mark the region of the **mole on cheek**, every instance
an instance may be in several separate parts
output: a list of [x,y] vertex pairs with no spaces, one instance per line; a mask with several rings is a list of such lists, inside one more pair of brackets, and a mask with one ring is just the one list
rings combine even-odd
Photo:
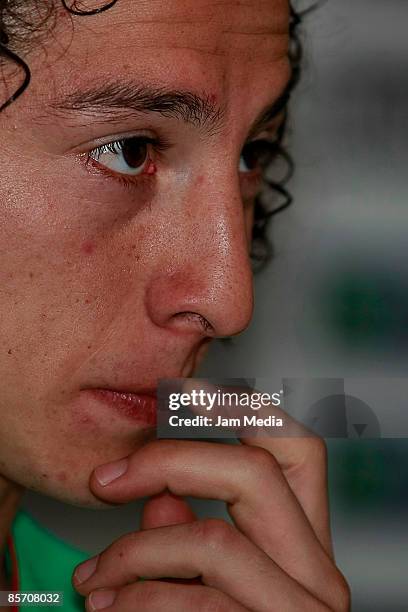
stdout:
[[95,244],[90,240],[85,240],[81,246],[81,251],[85,254],[89,255],[93,253],[95,249]]

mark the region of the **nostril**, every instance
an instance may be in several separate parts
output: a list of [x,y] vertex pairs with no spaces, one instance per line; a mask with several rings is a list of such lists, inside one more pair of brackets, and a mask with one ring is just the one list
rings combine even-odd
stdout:
[[204,331],[208,335],[216,335],[213,327],[205,317],[198,313],[192,312],[181,312],[174,315],[178,317],[182,317],[185,321],[195,323],[199,325],[202,331]]

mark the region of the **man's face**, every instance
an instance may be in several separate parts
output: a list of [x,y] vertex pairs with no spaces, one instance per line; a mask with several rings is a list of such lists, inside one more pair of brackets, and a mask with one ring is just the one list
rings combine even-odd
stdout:
[[[276,119],[250,133],[260,115],[283,93],[289,77],[288,44],[288,6],[286,0],[184,0],[140,2],[121,0],[110,10],[92,17],[73,17],[73,25],[65,10],[58,11],[56,25],[27,57],[33,77],[27,92],[0,115],[2,142],[0,153],[0,398],[1,422],[0,472],[12,480],[65,501],[81,505],[102,506],[88,490],[88,477],[96,465],[127,455],[151,434],[140,424],[88,395],[87,388],[105,388],[132,391],[153,387],[159,378],[190,376],[212,338],[239,333],[248,325],[252,312],[252,275],[249,255],[254,197],[260,187],[259,172],[246,166],[241,155],[249,141],[272,136],[278,124]],[[144,99],[151,111],[139,112]],[[170,96],[150,101],[153,93]],[[129,139],[122,151],[117,143]],[[2,100],[12,93],[2,90]],[[141,137],[153,140],[143,144]]]

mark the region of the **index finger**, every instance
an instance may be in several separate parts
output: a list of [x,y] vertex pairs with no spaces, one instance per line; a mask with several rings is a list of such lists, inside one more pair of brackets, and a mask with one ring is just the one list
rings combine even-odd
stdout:
[[[276,418],[283,418],[285,426],[279,435],[250,435],[249,428],[237,434],[238,439],[243,445],[255,446],[265,449],[273,455],[278,462],[289,485],[298,500],[316,535],[324,549],[330,557],[334,557],[331,537],[327,474],[327,448],[323,439],[297,421],[278,406],[273,406],[273,413]],[[215,391],[215,387],[207,381],[196,379],[186,379],[183,384],[183,392],[197,388]],[[223,390],[233,393],[243,391],[243,387],[222,386]],[[262,408],[257,411],[260,418],[270,415],[272,411]],[[199,412],[197,408],[193,407],[193,412]]]

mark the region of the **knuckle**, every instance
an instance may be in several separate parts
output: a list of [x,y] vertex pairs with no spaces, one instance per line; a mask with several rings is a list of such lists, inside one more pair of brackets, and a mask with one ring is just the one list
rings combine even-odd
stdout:
[[97,568],[99,573],[108,573],[113,567],[117,569],[122,567],[123,572],[131,563],[132,555],[134,555],[135,547],[138,532],[134,532],[122,535],[103,551],[100,553]]
[[205,543],[206,546],[217,549],[228,547],[236,540],[237,533],[235,528],[227,522],[221,519],[208,518],[200,521],[196,521],[195,526],[197,531],[196,535],[200,541]]
[[334,582],[333,593],[333,600],[335,603],[335,612],[349,612],[351,608],[351,591],[350,587],[343,574],[337,569],[336,577]]
[[270,452],[263,448],[253,446],[249,446],[244,448],[251,467],[251,471],[254,473],[255,477],[263,477],[267,476],[269,478],[273,475],[279,475],[281,472],[279,464],[276,458]]
[[312,459],[315,462],[325,463],[327,459],[327,447],[325,442],[323,438],[316,436],[307,439],[307,445],[308,443],[307,451],[308,449],[308,454]]
[[105,552],[108,553],[109,551],[109,557],[116,562],[125,557],[129,556],[134,548],[138,532],[132,532],[130,533],[124,534],[114,541],[110,546]]
[[307,471],[313,470],[313,472],[317,472],[323,474],[327,473],[328,456],[327,447],[324,439],[317,436],[307,436],[299,440],[298,451],[299,455],[296,461],[285,467],[285,476],[291,475],[291,477],[300,477]]
[[333,567],[333,575],[328,581],[328,595],[330,599],[330,604],[329,608],[330,612],[350,612],[351,608],[351,590],[349,585],[343,574],[341,572],[337,567]]

